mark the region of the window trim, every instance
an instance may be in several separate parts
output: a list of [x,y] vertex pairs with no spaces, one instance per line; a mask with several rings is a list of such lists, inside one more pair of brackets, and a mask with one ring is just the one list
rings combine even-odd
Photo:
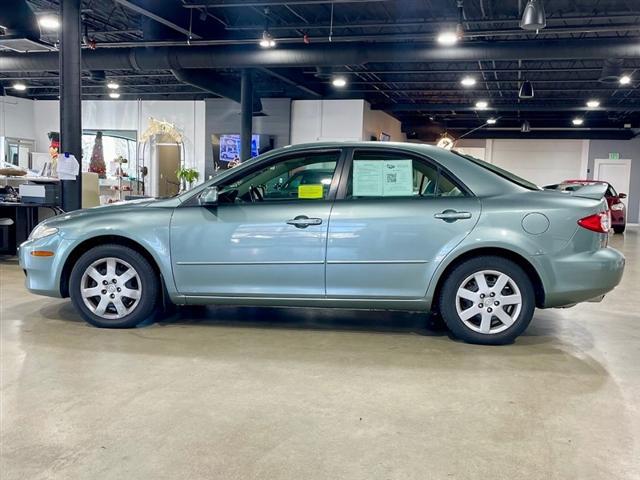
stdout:
[[[212,181],[208,186],[214,186],[219,187],[226,184],[233,183],[253,173],[267,168],[273,165],[289,159],[311,154],[337,153],[336,165],[327,198],[315,201],[329,201],[333,202],[336,198],[337,193],[340,182],[344,164],[346,160],[346,149],[337,145],[336,147],[307,148],[272,156],[263,162],[259,162],[249,167],[240,169],[226,177],[217,181]],[[302,203],[315,203],[308,200],[304,200],[287,198],[288,199],[274,200],[266,202],[260,202],[261,205],[265,204]],[[179,206],[182,207],[200,206],[198,199],[204,191],[204,189],[191,197]],[[239,205],[246,206],[251,204],[222,203],[223,206]]]
[[[447,169],[441,166],[440,163],[430,157],[417,153],[411,150],[400,148],[378,147],[372,146],[370,147],[351,147],[347,148],[346,157],[340,179],[336,200],[354,201],[366,201],[370,198],[347,198],[348,182],[352,170],[354,157],[357,152],[367,152],[385,154],[401,154],[406,155],[411,159],[424,163],[428,166],[436,170],[438,174],[438,182],[441,175],[445,175],[451,182],[456,184],[464,194],[465,197],[475,197],[472,191],[456,176]],[[375,200],[386,199],[390,200],[401,199],[413,199],[422,200],[442,198],[448,197],[419,197],[370,197],[371,200]]]

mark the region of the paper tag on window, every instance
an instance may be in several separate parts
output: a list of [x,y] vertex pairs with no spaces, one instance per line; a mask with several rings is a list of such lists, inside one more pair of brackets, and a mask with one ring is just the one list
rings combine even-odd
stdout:
[[306,185],[300,185],[298,188],[298,198],[305,199],[319,199],[323,198],[324,194],[323,185],[321,184],[310,184]]

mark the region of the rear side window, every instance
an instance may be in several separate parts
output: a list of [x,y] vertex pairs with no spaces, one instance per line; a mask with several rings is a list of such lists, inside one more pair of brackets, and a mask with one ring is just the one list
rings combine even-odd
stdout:
[[348,180],[346,198],[350,199],[402,197],[421,198],[429,198],[447,196],[465,196],[464,190],[436,167],[422,160],[412,157],[401,152],[396,153],[368,151],[355,151]]

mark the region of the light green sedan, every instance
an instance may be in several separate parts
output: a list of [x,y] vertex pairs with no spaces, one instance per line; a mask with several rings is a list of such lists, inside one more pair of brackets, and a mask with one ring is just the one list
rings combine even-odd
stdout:
[[[20,248],[20,263],[26,274],[26,288],[37,294],[70,298],[87,322],[100,327],[133,327],[155,315],[163,305],[223,304],[411,310],[439,313],[455,336],[469,342],[485,344],[511,343],[529,324],[536,308],[560,307],[600,298],[620,282],[625,264],[622,254],[608,246],[609,216],[603,190],[592,186],[569,194],[544,190],[488,163],[437,148],[416,144],[361,142],[300,145],[278,149],[242,164],[173,199],[136,201],[78,211],[43,221]],[[282,189],[292,177],[316,170],[304,176],[318,181],[298,182],[297,191],[283,195]]]

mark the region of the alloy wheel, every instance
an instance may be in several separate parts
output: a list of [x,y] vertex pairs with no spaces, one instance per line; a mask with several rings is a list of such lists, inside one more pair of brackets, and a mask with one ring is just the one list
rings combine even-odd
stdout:
[[522,295],[515,281],[509,276],[504,273],[493,270],[482,270],[467,277],[460,285],[456,294],[456,310],[463,323],[472,330],[484,334],[494,334],[502,332],[515,323],[522,309]]
[[115,320],[123,318],[133,312],[138,305],[142,295],[142,284],[138,272],[128,263],[118,258],[108,257],[97,260],[87,267],[81,279],[80,289],[83,302],[92,313],[106,320]]

